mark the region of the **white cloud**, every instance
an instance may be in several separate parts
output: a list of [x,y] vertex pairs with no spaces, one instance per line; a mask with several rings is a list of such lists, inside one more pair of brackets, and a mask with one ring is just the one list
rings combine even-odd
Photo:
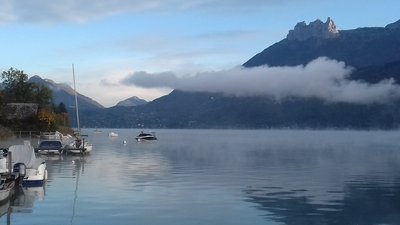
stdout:
[[167,87],[187,91],[210,92],[222,93],[239,96],[248,96],[263,95],[272,96],[278,100],[291,96],[308,98],[309,97],[314,97],[323,99],[328,102],[343,102],[358,103],[387,102],[395,98],[400,97],[400,86],[396,85],[393,79],[388,80],[384,80],[376,84],[371,84],[360,81],[352,81],[347,78],[352,73],[352,68],[345,65],[345,63],[323,57],[312,61],[305,66],[285,67],[270,67],[266,66],[251,68],[238,67],[228,70],[197,73],[196,75],[179,77],[170,72],[151,74],[144,72],[137,72],[130,75],[121,80],[121,84],[138,86],[146,88]]
[[[33,23],[54,23],[62,21],[83,22],[91,20],[124,13],[151,11],[171,12],[172,11],[185,11],[195,9],[218,12],[232,12],[237,13],[242,11],[255,10],[260,10],[260,8],[273,4],[281,4],[281,1],[273,0],[233,0],[229,1],[207,0],[189,0],[184,2],[177,0],[98,0],[94,1],[90,0],[71,0],[67,1],[41,0],[17,1],[19,0],[0,0],[1,7],[0,12],[0,23],[24,22]],[[289,0],[285,3],[293,1]]]

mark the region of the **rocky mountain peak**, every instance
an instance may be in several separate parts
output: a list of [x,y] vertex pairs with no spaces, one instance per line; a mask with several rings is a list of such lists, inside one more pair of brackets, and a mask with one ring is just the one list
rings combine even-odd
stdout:
[[301,41],[306,40],[312,38],[324,39],[333,38],[337,37],[339,35],[339,31],[338,31],[334,22],[329,16],[324,24],[321,20],[318,19],[313,22],[310,22],[308,26],[304,21],[302,22],[297,23],[293,30],[290,30],[287,36],[288,41],[289,40],[299,40]]

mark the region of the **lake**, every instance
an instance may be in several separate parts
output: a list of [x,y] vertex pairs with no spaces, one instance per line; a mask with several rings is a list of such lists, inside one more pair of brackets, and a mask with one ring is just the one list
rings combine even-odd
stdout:
[[[134,137],[141,131],[136,129],[103,129],[101,133],[95,133],[93,129],[86,129],[87,138],[93,145],[93,151],[88,156],[72,156],[68,155],[45,157],[49,176],[44,188],[17,188],[14,198],[0,206],[0,224],[82,224],[110,225],[128,224],[225,225],[291,224],[295,225],[330,224],[362,225],[369,224],[400,224],[400,131],[272,130],[154,130],[159,140],[154,143],[136,143]],[[11,142],[22,143],[22,139],[13,139],[7,143],[3,141],[0,146],[7,147]],[[118,137],[107,137],[110,131],[118,133]]]

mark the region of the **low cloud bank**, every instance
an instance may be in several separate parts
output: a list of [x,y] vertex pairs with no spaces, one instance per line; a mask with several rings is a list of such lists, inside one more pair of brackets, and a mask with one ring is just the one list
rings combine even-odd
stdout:
[[125,85],[133,85],[148,88],[157,88],[164,87],[186,91],[226,93],[224,94],[239,96],[271,96],[278,100],[281,100],[287,97],[301,97],[305,98],[314,97],[322,99],[328,102],[343,102],[364,104],[373,103],[382,103],[389,102],[395,98],[400,97],[400,86],[395,84],[394,79],[387,79],[375,84],[371,84],[361,81],[348,80],[348,78],[352,71],[352,68],[345,65],[345,63],[329,59],[325,57],[320,57],[303,66],[285,67],[272,67],[264,66],[251,68],[237,67],[232,69],[212,72],[204,72],[189,76],[178,77],[174,73],[169,72],[150,74],[146,72],[136,72],[124,78],[121,83]]

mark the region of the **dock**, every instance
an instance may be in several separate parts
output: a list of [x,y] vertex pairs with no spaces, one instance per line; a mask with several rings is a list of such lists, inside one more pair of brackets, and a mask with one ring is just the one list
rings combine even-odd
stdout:
[[[80,148],[73,148],[70,147],[66,148],[61,148],[57,151],[59,152],[58,154],[69,153],[76,154],[83,154],[87,153],[87,149],[88,150],[86,147]],[[57,153],[54,152],[54,149],[47,149],[39,148],[35,148],[35,152],[44,151],[44,152],[48,151],[48,152],[44,154],[57,154]]]

